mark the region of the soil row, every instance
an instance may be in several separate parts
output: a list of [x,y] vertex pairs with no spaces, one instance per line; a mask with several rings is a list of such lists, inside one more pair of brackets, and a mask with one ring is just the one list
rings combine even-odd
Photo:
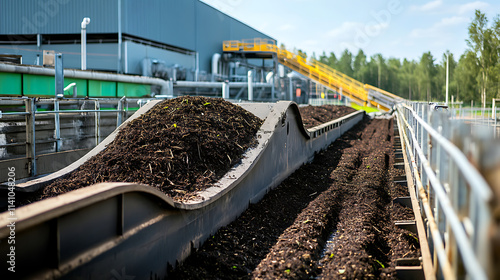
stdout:
[[[352,146],[346,150],[339,165],[332,173],[333,184],[330,188],[309,204],[306,210],[299,214],[293,225],[284,232],[266,257],[253,272],[253,277],[257,279],[285,278],[292,279],[304,279],[313,276],[319,279],[350,279],[391,278],[395,277],[395,260],[404,256],[418,256],[418,239],[409,232],[397,228],[394,224],[395,218],[392,214],[391,175],[389,171],[393,161],[390,156],[393,154],[391,137],[392,123],[387,120],[372,120]],[[330,243],[327,250],[323,250],[327,237]]]
[[303,123],[305,128],[311,128],[327,122],[341,117],[347,115],[356,111],[354,108],[345,106],[337,105],[331,105],[313,106],[310,105],[306,106],[298,107],[301,114]]
[[417,237],[410,232],[396,227],[394,221],[413,219],[412,211],[392,202],[392,198],[408,195],[405,187],[394,184],[392,178],[399,174],[391,167],[394,161],[392,120],[365,120],[346,133],[326,150],[318,154],[313,162],[302,167],[266,196],[260,203],[253,205],[236,221],[221,229],[183,263],[169,273],[169,279],[298,279],[319,278],[352,279],[395,278],[395,259],[405,257],[416,257],[420,255]]

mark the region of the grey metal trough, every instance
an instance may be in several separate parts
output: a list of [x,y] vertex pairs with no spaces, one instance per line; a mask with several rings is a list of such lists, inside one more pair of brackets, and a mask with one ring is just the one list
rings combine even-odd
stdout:
[[[308,130],[304,128],[297,104],[290,102],[271,103],[244,103],[239,105],[265,120],[257,134],[258,146],[248,150],[241,164],[232,169],[214,186],[199,193],[199,198],[185,203],[176,202],[161,192],[149,186],[130,183],[102,183],[77,190],[15,209],[14,213],[6,212],[0,214],[0,279],[26,278],[117,279],[132,276],[138,279],[162,277],[166,275],[168,265],[174,265],[187,257],[194,248],[199,246],[220,228],[234,220],[252,203],[259,201],[269,190],[277,186],[295,170],[313,158],[315,153],[325,148],[362,119],[365,112],[359,111]],[[19,185],[15,191],[35,190],[73,170],[85,161],[105,148],[115,137],[118,129],[80,160],[60,171],[48,176]],[[155,100],[141,108],[131,119],[137,117],[155,105]],[[12,263],[15,267],[15,274],[8,270]],[[15,230],[8,226],[15,222]],[[16,244],[8,244],[13,238]],[[9,256],[9,252],[13,252],[14,256]]]

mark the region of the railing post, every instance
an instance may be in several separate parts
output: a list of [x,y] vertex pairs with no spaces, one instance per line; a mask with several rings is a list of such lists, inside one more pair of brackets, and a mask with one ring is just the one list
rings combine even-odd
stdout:
[[56,98],[54,100],[54,107],[55,115],[54,113],[55,129],[55,136],[54,134],[55,142],[55,152],[59,152],[61,147],[60,128],[60,124],[59,105],[59,100],[60,99]]
[[95,116],[95,145],[97,146],[100,142],[100,112],[96,111],[99,110],[100,110],[100,105],[98,101],[99,100],[95,100],[95,111],[96,109]]
[[36,151],[36,146],[35,123],[35,113],[36,109],[34,99],[30,98],[25,100],[25,104],[26,112],[25,118],[26,126],[26,156],[28,160],[28,172],[29,176],[37,176]]
[[122,124],[124,117],[125,119],[124,112],[125,114],[124,105],[122,104],[126,103],[126,97],[124,96],[118,101],[117,110],[117,122],[116,127],[120,126]]

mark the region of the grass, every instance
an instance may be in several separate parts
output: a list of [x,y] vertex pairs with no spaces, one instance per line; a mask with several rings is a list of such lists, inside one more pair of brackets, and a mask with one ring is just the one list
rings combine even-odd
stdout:
[[357,110],[363,110],[367,113],[375,112],[379,112],[380,110],[376,108],[363,106],[358,105],[354,103],[351,103],[351,107]]

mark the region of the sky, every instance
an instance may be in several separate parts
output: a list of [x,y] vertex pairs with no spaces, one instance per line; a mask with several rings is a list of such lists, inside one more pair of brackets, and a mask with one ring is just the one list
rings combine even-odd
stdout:
[[392,57],[402,59],[419,60],[423,53],[430,51],[438,64],[443,58],[443,53],[449,49],[457,60],[467,49],[468,27],[474,17],[475,9],[485,12],[490,24],[500,12],[500,1],[496,0],[475,1],[471,0],[376,0],[366,1],[346,0],[342,1],[334,0],[200,0],[277,40],[279,46],[282,42],[289,50],[298,49],[305,51],[309,57],[314,53],[317,57],[324,52],[328,55],[332,51],[338,58],[346,48],[355,55],[361,48],[368,57],[380,52],[385,58]]

